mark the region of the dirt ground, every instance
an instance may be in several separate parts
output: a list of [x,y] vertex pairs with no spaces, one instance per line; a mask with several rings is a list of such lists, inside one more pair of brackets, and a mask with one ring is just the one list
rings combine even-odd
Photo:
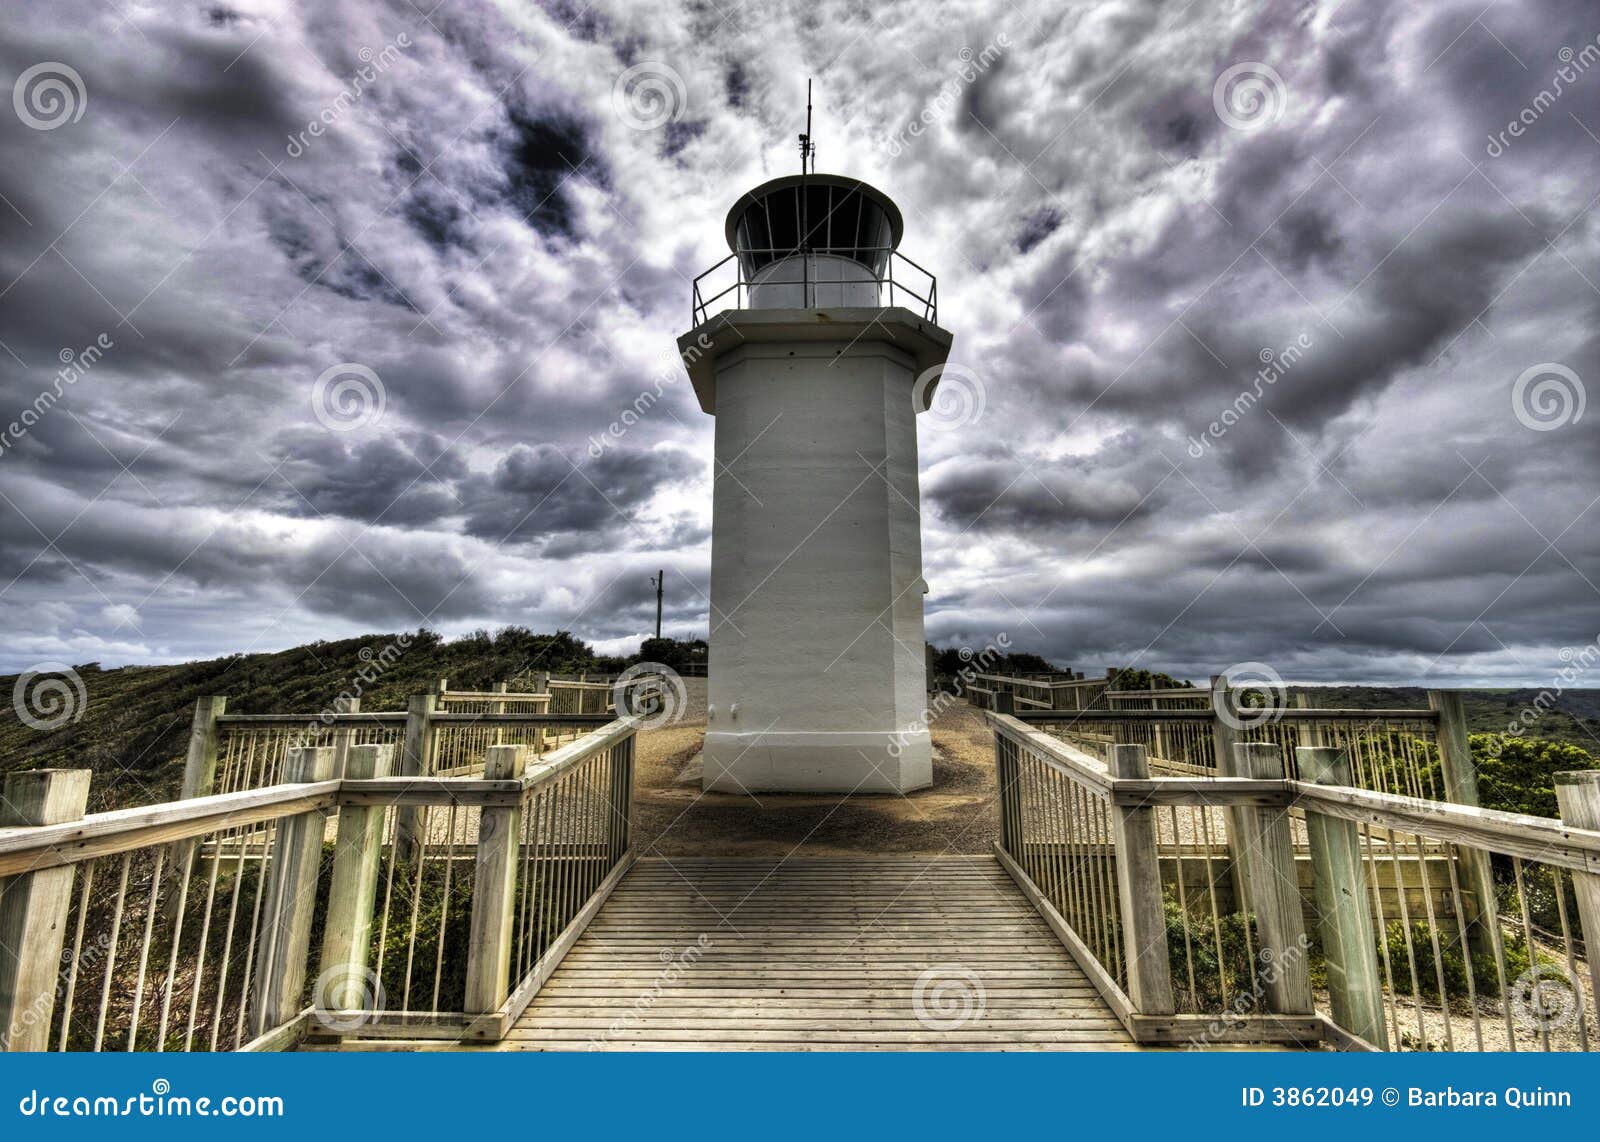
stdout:
[[980,712],[960,701],[951,705],[930,726],[935,749],[933,786],[910,794],[807,795],[702,793],[695,763],[705,734],[704,681],[693,679],[684,721],[639,734],[636,757],[635,840],[642,855],[818,856],[857,853],[988,853],[997,832],[993,743]]

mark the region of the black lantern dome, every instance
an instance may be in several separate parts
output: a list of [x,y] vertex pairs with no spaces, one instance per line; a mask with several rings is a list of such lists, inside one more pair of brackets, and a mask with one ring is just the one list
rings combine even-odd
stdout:
[[774,262],[804,253],[845,258],[862,266],[875,279],[883,279],[890,254],[898,245],[904,228],[900,211],[884,193],[861,181],[837,175],[810,173],[773,179],[744,194],[730,210],[726,224],[727,242],[739,259],[747,280],[758,280],[763,270]]

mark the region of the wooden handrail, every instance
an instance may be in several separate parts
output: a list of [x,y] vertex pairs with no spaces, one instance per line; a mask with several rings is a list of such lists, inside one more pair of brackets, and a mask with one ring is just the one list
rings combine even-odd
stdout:
[[1336,817],[1584,872],[1600,873],[1600,832],[1571,827],[1559,820],[1347,787],[1288,780],[1296,805]]
[[64,865],[162,843],[192,838],[223,828],[254,824],[335,805],[343,782],[330,780],[307,783],[285,784],[94,814],[60,825],[0,828],[0,876]]
[[92,814],[75,821],[49,826],[0,828],[0,876],[67,865],[159,844],[196,838],[219,829],[254,825],[317,809],[346,805],[361,806],[384,805],[404,806],[449,805],[488,807],[515,805],[527,793],[635,733],[641,720],[634,716],[571,715],[605,723],[604,727],[550,753],[518,780],[495,781],[474,778],[394,777],[291,783]]
[[521,786],[524,792],[531,791],[557,778],[565,771],[633,735],[645,719],[635,715],[627,715],[619,718],[610,719],[611,723],[601,730],[584,736],[544,756],[535,764],[530,766],[521,779]]
[[[1181,722],[1208,723],[1216,717],[1214,711],[1190,709],[1130,709],[1118,710],[1096,709],[1092,710],[1058,710],[1017,714],[1020,719],[1035,723],[1068,723],[1076,721],[1095,722]],[[1439,712],[1429,709],[1361,709],[1287,708],[1278,713],[1275,720],[1281,722],[1359,722],[1412,721],[1438,724]]]
[[[381,724],[403,725],[409,716],[406,711],[312,714],[223,714],[215,719],[218,725],[291,725],[354,726]],[[430,714],[430,721],[440,724],[527,724],[604,725],[615,719],[608,713],[554,713],[520,712],[503,713],[448,711],[441,710]]]
[[1042,763],[1106,795],[1113,806],[1158,805],[1226,805],[1286,806],[1292,804],[1294,793],[1288,782],[1224,777],[1159,777],[1132,779],[1113,777],[1099,761],[1070,744],[1029,728],[1024,719],[991,713],[985,714],[996,731],[1033,752]]
[[[15,1028],[22,1012],[42,1030],[28,1038],[0,1036],[0,1049],[67,1049],[71,1036],[76,960],[64,996],[56,996],[63,935],[76,897],[78,943],[88,921],[111,932],[108,964],[115,962],[118,933],[138,943],[131,1013],[113,1012],[113,1039],[134,1048],[217,1049],[219,1036],[247,1049],[288,1047],[305,1035],[339,1034],[391,1020],[380,988],[369,996],[361,981],[375,978],[367,963],[375,922],[388,932],[388,896],[377,921],[379,865],[443,858],[445,896],[454,873],[472,876],[471,935],[450,955],[469,964],[463,1010],[443,1013],[449,1038],[499,1039],[573,944],[632,862],[633,737],[645,719],[595,717],[602,726],[535,763],[532,744],[489,745],[483,777],[386,776],[394,743],[297,746],[288,750],[280,784],[84,816],[78,807],[12,813],[22,824],[0,828],[0,877],[20,889],[28,923],[50,938],[25,942],[8,929],[7,949],[23,948],[26,962],[0,963],[0,1025]],[[217,893],[238,890],[248,863],[255,886],[254,908],[213,911]],[[113,976],[108,965],[98,1005],[89,1011],[95,1051],[104,1045]],[[339,831],[327,904],[317,903],[329,826],[337,818]],[[68,778],[86,796],[90,772],[82,769],[21,775],[36,785]],[[221,967],[204,1022],[196,1023],[206,966]],[[440,1005],[446,937],[439,935],[431,1003]],[[311,1008],[302,1008],[314,957],[324,960]],[[407,850],[399,828],[408,812],[422,823]],[[458,825],[477,834],[464,850],[469,873],[460,873]],[[449,806],[443,838],[425,806]],[[137,896],[142,940],[123,916]],[[114,861],[111,881],[94,876],[101,857]],[[201,924],[198,944],[186,942],[185,919]],[[7,795],[26,806],[42,799],[22,796],[8,777]],[[249,968],[225,986],[243,948]],[[66,1013],[57,1039],[52,1012],[59,1004]],[[417,913],[413,903],[409,938],[415,950]],[[406,1027],[407,1035],[427,1037],[431,1029]],[[112,919],[97,911],[115,898]],[[350,778],[335,778],[336,765],[347,765]],[[409,959],[404,1004],[411,992]]]
[[1086,686],[1104,686],[1107,681],[1103,678],[1068,679],[1039,680],[1018,678],[1011,676],[980,673],[973,675],[973,678],[1024,686],[1053,689]]
[[1314,784],[1306,781],[1217,777],[1154,777],[1138,780],[1116,779],[1090,755],[1029,727],[1028,718],[987,713],[986,718],[995,731],[1031,751],[1045,764],[1109,796],[1113,804],[1290,806],[1313,809],[1326,815],[1585,872],[1600,873],[1600,832],[1570,827],[1559,820],[1350,787]]
[[377,724],[403,724],[408,716],[405,710],[377,712],[333,712],[319,713],[219,714],[214,719],[217,725],[330,725],[355,726]]
[[1075,781],[1101,792],[1109,792],[1115,783],[1108,770],[1096,759],[1065,742],[1031,728],[1023,720],[1011,715],[986,712],[986,719],[995,732],[1030,750],[1048,765],[1062,772]]
[[430,721],[437,725],[574,725],[605,726],[616,720],[615,715],[603,712],[585,713],[518,713],[460,712],[439,711],[430,715]]

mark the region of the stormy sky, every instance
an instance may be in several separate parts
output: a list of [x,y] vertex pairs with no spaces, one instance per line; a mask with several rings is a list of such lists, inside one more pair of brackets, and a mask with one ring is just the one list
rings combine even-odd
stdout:
[[[820,166],[882,187],[906,213],[905,252],[938,275],[939,321],[956,335],[952,366],[919,430],[929,638],[978,648],[996,636],[1084,670],[1132,662],[1200,679],[1238,662],[1267,662],[1289,679],[1543,685],[1600,631],[1600,411],[1582,408],[1600,373],[1600,14],[1590,2],[927,4],[551,3],[37,0],[4,6],[0,72],[13,101],[0,114],[0,671],[48,662],[168,662],[425,624],[449,634],[507,624],[570,629],[607,650],[631,650],[653,621],[653,571],[666,568],[668,634],[702,636],[707,629],[712,432],[672,354],[689,321],[691,279],[726,255],[721,219],[742,189],[793,170],[807,76],[815,81]],[[590,447],[642,392],[661,390],[646,414],[603,449]]]

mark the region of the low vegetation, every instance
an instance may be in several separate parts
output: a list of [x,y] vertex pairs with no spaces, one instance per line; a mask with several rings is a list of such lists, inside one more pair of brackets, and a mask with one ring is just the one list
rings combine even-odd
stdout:
[[[486,688],[540,671],[564,674],[617,672],[640,658],[598,656],[588,644],[568,633],[539,634],[516,626],[493,632],[479,631],[450,641],[429,630],[398,633],[378,633],[334,641],[320,641],[278,652],[248,654],[183,664],[102,669],[96,662],[74,666],[87,695],[78,716],[49,731],[36,730],[8,711],[0,721],[0,768],[89,767],[96,773],[91,811],[167,799],[177,794],[195,699],[204,695],[225,694],[234,713],[320,712],[342,694],[358,694],[364,711],[404,710],[407,698],[446,677],[458,689]],[[655,647],[691,658],[693,643]],[[18,676],[0,677],[0,693],[13,694]]]

